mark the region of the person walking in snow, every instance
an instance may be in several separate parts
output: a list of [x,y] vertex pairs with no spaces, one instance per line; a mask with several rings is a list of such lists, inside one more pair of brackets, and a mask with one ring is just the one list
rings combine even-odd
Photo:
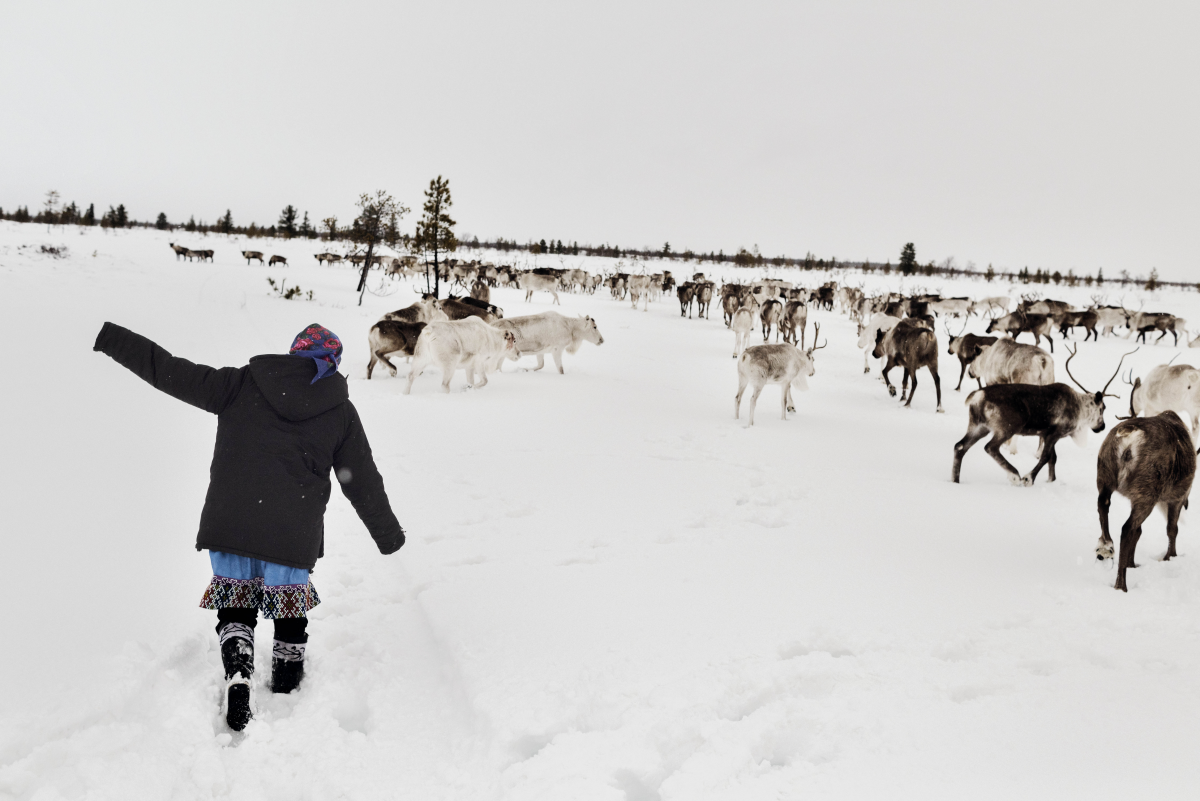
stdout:
[[383,554],[392,554],[404,544],[405,534],[392,511],[358,414],[349,399],[346,379],[337,372],[343,348],[340,339],[319,324],[310,325],[296,336],[287,354],[255,356],[246,367],[215,369],[175,357],[148,339],[107,321],[92,348],[109,356],[160,391],[218,416],[218,426],[209,484],[196,543],[197,550],[208,549],[214,575],[199,605],[217,611],[217,631],[226,680],[224,703],[229,727],[241,731],[252,717],[250,682],[254,668],[253,638],[258,613],[274,621],[271,691],[284,694],[297,688],[303,676],[307,613],[320,602],[309,575],[324,549],[323,517],[331,491],[330,470]]

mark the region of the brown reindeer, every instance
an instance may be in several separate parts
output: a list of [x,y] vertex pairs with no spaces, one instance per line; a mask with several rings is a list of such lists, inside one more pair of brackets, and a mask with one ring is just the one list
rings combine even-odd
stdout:
[[677,286],[677,296],[681,306],[681,318],[686,315],[690,320],[692,316],[692,306],[695,295],[695,284],[691,282],[686,282]]
[[[1105,397],[1118,397],[1106,394],[1106,390],[1119,373],[1125,354],[1113,375],[1100,392],[1090,393],[1069,373],[1069,364],[1076,352],[1072,352],[1065,366],[1067,373],[1083,392],[1077,392],[1066,384],[1056,383],[1043,386],[1028,384],[993,384],[970,393],[966,401],[969,411],[969,426],[965,435],[954,447],[952,481],[958,484],[963,456],[970,448],[990,433],[993,437],[984,449],[1009,475],[1012,481],[1022,486],[1031,486],[1041,468],[1048,465],[1049,482],[1056,481],[1056,443],[1069,435],[1080,445],[1085,443],[1088,430],[1098,433],[1104,430]],[[1003,457],[999,449],[1017,435],[1040,437],[1040,459],[1029,475],[1022,477],[1014,466]]]
[[781,301],[774,299],[768,299],[763,304],[760,311],[760,318],[762,329],[764,342],[768,342],[772,330],[775,330],[777,342],[779,340],[781,332],[780,322],[782,315],[783,307]]
[[241,251],[242,256],[247,259],[247,264],[249,267],[250,262],[255,259],[259,261],[261,266],[264,262],[264,256],[262,252],[256,251]]
[[878,359],[888,356],[882,374],[890,395],[894,397],[897,391],[888,378],[888,372],[895,366],[901,366],[904,370],[900,400],[904,400],[907,393],[906,407],[910,407],[917,385],[917,370],[923,367],[929,370],[935,384],[938,414],[944,412],[941,400],[940,379],[938,371],[938,356],[936,334],[921,321],[905,318],[888,331],[877,331],[873,356]]
[[272,255],[269,260],[268,266],[273,266],[278,263],[288,267],[287,259],[285,257],[278,255]]
[[188,248],[171,243],[169,243],[170,246],[176,254],[177,261],[181,258],[187,258],[190,252]]
[[1135,554],[1143,523],[1157,505],[1165,507],[1168,547],[1164,561],[1177,555],[1176,542],[1180,512],[1188,506],[1188,498],[1196,470],[1196,457],[1189,432],[1175,412],[1167,410],[1154,417],[1129,419],[1118,424],[1103,441],[1097,461],[1098,512],[1102,531],[1096,551],[1098,559],[1112,558],[1114,549],[1109,530],[1109,516],[1111,497],[1114,491],[1130,500],[1131,512],[1122,529],[1115,588],[1127,592],[1126,569],[1136,567]]
[[695,296],[697,307],[697,318],[709,319],[709,312],[712,300],[714,286],[713,282],[707,281],[701,281],[696,284]]

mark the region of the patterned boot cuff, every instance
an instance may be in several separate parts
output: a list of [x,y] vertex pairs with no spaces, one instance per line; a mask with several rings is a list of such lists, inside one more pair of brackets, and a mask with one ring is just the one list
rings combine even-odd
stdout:
[[278,640],[274,640],[273,647],[273,658],[278,660],[290,662],[300,662],[304,660],[305,644],[288,643]]
[[222,645],[227,641],[234,638],[244,639],[252,644],[254,640],[254,630],[249,626],[244,624],[231,622],[223,626],[219,635],[219,640]]

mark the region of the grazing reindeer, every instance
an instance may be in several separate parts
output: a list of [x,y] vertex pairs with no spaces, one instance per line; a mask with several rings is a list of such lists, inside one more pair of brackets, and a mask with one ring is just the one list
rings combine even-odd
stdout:
[[740,357],[747,347],[750,334],[754,327],[754,319],[753,310],[748,306],[742,306],[735,311],[731,319],[731,328],[735,333],[735,349],[733,355],[735,359]]
[[1096,550],[1098,560],[1113,557],[1113,544],[1109,531],[1110,498],[1115,490],[1131,502],[1131,513],[1122,528],[1117,577],[1114,588],[1127,592],[1126,568],[1136,568],[1135,554],[1143,523],[1157,505],[1164,507],[1167,521],[1168,548],[1164,560],[1177,556],[1176,542],[1180,512],[1188,506],[1188,498],[1196,470],[1196,458],[1191,437],[1177,414],[1169,410],[1153,417],[1125,420],[1117,425],[1104,440],[1097,461],[1097,504],[1102,533]]
[[[740,418],[740,403],[747,385],[753,385],[754,389],[750,401],[748,427],[754,424],[754,412],[759,395],[767,384],[782,384],[782,419],[786,420],[788,411],[795,412],[790,389],[794,385],[802,391],[808,390],[806,378],[815,374],[814,352],[825,344],[804,351],[790,344],[754,345],[744,351],[738,361],[739,388],[735,400],[735,419]],[[815,343],[819,335],[819,324],[816,324]]]
[[242,256],[247,259],[247,265],[250,265],[251,260],[256,259],[262,264],[264,264],[264,256],[262,252],[256,251],[241,251]]
[[934,381],[937,399],[937,413],[944,413],[941,401],[940,379],[938,371],[938,356],[936,334],[924,325],[910,319],[904,319],[889,331],[877,331],[876,344],[873,354],[876,359],[888,356],[882,374],[890,395],[894,397],[897,391],[888,378],[888,373],[894,366],[901,366],[904,370],[901,400],[907,395],[906,407],[910,407],[917,385],[917,370],[922,367],[928,369]]
[[686,315],[690,320],[692,316],[692,305],[694,300],[696,284],[690,282],[685,282],[677,286],[677,296],[681,306],[681,318]]
[[[1049,482],[1056,481],[1056,443],[1069,435],[1080,446],[1086,443],[1088,429],[1098,434],[1105,429],[1103,397],[1118,397],[1105,392],[1120,371],[1121,363],[1129,353],[1122,356],[1115,372],[1101,391],[1090,393],[1069,373],[1069,363],[1077,350],[1068,358],[1065,367],[1070,378],[1083,392],[1076,392],[1066,384],[1056,383],[1043,386],[1027,384],[994,384],[971,393],[966,400],[969,411],[969,426],[965,435],[954,447],[952,482],[959,483],[962,459],[971,447],[990,433],[994,436],[984,449],[1009,474],[1012,482],[1024,486],[1031,486],[1042,467],[1048,465]],[[1014,466],[1003,457],[999,449],[1013,437],[1019,435],[1040,437],[1040,459],[1029,475],[1022,477]]]
[[768,341],[773,328],[775,330],[777,342],[780,336],[780,322],[782,315],[782,303],[774,299],[768,299],[763,304],[760,311],[760,317],[762,328],[764,343]]
[[803,349],[805,342],[805,331],[808,311],[805,302],[798,300],[789,300],[786,304],[780,320],[780,327],[783,333],[783,341],[796,345]]
[[278,255],[272,255],[269,260],[268,266],[273,266],[279,263],[283,264],[284,266],[288,266],[287,260],[285,257]]

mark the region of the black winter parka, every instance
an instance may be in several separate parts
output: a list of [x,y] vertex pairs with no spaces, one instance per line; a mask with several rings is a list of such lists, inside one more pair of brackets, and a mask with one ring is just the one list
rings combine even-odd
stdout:
[[108,355],[159,390],[219,417],[208,489],[195,548],[217,550],[309,570],[323,553],[323,517],[331,490],[329,475],[332,468],[343,490],[384,555],[393,553],[404,544],[404,533],[392,511],[357,412],[349,400],[346,379],[336,373],[311,384],[317,370],[311,358],[293,355],[255,356],[246,367],[215,369],[175,357],[148,339],[106,321],[93,348]]

